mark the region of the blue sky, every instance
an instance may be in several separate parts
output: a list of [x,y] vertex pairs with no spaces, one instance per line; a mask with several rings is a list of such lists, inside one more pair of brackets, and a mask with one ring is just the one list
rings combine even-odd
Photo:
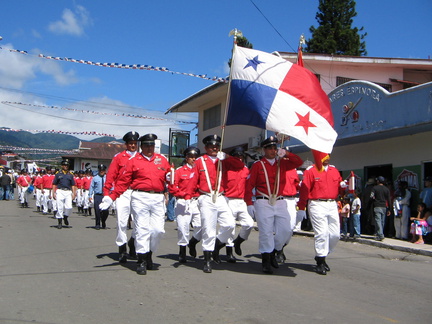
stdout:
[[[319,0],[252,0],[205,0],[111,1],[107,0],[79,1],[14,0],[0,2],[0,33],[2,37],[0,55],[0,101],[23,102],[30,106],[0,104],[2,115],[0,127],[34,130],[92,131],[115,135],[120,139],[128,130],[135,130],[142,134],[154,132],[167,144],[169,128],[192,130],[193,126],[155,119],[159,117],[187,121],[196,121],[196,115],[163,114],[169,107],[214,82],[193,77],[157,71],[127,70],[43,59],[36,56],[40,54],[99,62],[115,62],[125,64],[144,64],[167,68],[173,71],[222,77],[228,74],[227,61],[231,54],[232,40],[228,35],[233,28],[240,29],[256,49],[268,52],[279,51],[295,51],[301,34],[310,39],[310,25],[318,26],[315,18]],[[363,27],[368,34],[365,40],[368,53],[370,57],[429,58],[432,54],[432,0],[382,0],[376,1],[358,0],[353,27]],[[150,116],[148,120],[113,116],[114,112]],[[79,111],[55,110],[31,105],[69,107]],[[8,52],[9,48],[28,51],[29,55]],[[106,112],[106,116],[84,113],[80,110]],[[283,37],[279,35],[257,9],[253,2]],[[90,141],[91,136],[77,136]]]

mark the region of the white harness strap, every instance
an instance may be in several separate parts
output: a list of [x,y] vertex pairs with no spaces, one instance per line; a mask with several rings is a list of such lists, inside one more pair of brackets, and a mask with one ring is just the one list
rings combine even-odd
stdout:
[[271,192],[268,174],[264,164],[262,160],[260,162],[262,165],[266,181],[268,195],[261,192],[257,190],[257,194],[258,193],[263,196],[268,198],[270,206],[271,205],[275,205],[277,198],[277,194],[279,190],[280,178],[280,167],[279,162],[278,160],[277,168],[277,172],[275,182],[274,192],[271,195],[270,192]]
[[211,185],[211,183],[208,171],[206,164],[206,162],[203,158],[203,165],[205,173],[207,184],[210,191],[213,203],[215,203],[217,198],[219,195],[222,174],[221,169],[221,164],[220,166],[221,161],[219,160],[217,161],[219,169],[219,174],[217,174],[218,179],[217,183],[218,185],[216,189],[214,191]]

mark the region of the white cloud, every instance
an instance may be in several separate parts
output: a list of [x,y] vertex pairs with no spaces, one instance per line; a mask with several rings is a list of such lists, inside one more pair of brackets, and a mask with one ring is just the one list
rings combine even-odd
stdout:
[[81,36],[85,33],[84,29],[92,24],[92,20],[89,13],[85,7],[79,5],[75,7],[74,11],[68,8],[64,9],[61,19],[57,21],[50,23],[48,27],[49,31],[58,34],[64,34],[76,36]]
[[72,84],[77,82],[77,78],[74,70],[64,71],[60,63],[52,60],[46,60],[36,57],[32,54],[22,54],[10,52],[6,48],[14,48],[12,44],[6,44],[3,50],[0,51],[0,86],[11,88],[19,89],[23,87],[25,83],[37,77],[37,73],[41,73],[53,77],[57,84],[62,85]]

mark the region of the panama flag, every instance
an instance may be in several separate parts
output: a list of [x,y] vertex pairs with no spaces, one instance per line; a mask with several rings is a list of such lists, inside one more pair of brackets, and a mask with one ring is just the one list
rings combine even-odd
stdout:
[[301,66],[289,62],[277,56],[256,50],[239,47],[235,45],[230,84],[230,97],[227,116],[226,125],[234,125],[238,124],[255,126],[261,128],[285,134],[296,138],[312,149],[327,153],[331,153],[338,134],[333,130],[333,117],[329,100],[322,88],[317,78],[313,73]]

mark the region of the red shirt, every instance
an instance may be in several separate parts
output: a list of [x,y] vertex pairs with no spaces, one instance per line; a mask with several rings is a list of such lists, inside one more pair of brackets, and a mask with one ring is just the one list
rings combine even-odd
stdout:
[[114,189],[115,183],[120,174],[122,170],[126,165],[128,161],[132,158],[132,156],[128,154],[126,150],[117,154],[116,154],[112,160],[107,173],[105,184],[103,190],[103,194],[108,196],[110,192]]
[[165,190],[166,180],[166,175],[170,170],[170,165],[165,156],[155,153],[149,160],[141,154],[136,154],[133,158],[129,160],[121,174],[116,181],[114,190],[108,195],[114,200],[129,188],[136,190],[162,192]]
[[82,178],[82,189],[89,190],[90,188],[91,182],[93,177],[89,176],[85,176],[87,177]]
[[[190,199],[197,192],[201,195],[203,192],[208,193],[216,189],[216,177],[218,165],[218,159],[216,159],[214,164],[212,160],[206,153],[195,161],[195,165],[193,169],[193,175],[187,187],[185,199]],[[221,167],[220,171],[223,173],[229,170],[241,170],[244,166],[243,162],[239,159],[227,156],[227,158],[221,161]],[[206,165],[208,173],[211,188],[209,188],[204,167],[204,163]],[[223,180],[222,178],[220,185],[219,193],[223,193],[225,189]]]
[[[262,158],[260,161],[256,161],[251,167],[250,176],[246,183],[246,187],[245,200],[248,205],[252,205],[253,188],[256,188],[256,195],[259,196],[258,191],[264,194],[269,195],[273,193],[276,179],[278,162],[277,159],[272,166],[266,158]],[[286,185],[287,178],[289,178],[286,174],[287,171],[295,169],[303,164],[303,160],[295,154],[289,152],[286,158],[279,159],[280,169],[280,176],[279,189],[277,193],[277,196],[287,195],[291,187]],[[270,193],[268,190],[265,174],[261,161],[262,161],[267,172],[270,189]],[[295,195],[296,193],[291,194]]]
[[299,190],[300,186],[299,187],[300,182],[298,174],[296,169],[294,169],[286,171],[285,176],[285,186],[284,186],[282,195],[285,196],[296,196]]
[[16,183],[23,187],[26,187],[30,185],[32,181],[30,176],[24,176],[22,175],[17,178]]
[[[170,193],[176,197],[179,198],[185,198],[187,191],[187,187],[190,180],[193,174],[193,167],[190,167],[186,164],[175,170],[174,179],[174,184],[170,184],[168,187]],[[194,192],[196,193],[192,193],[192,197],[195,197],[199,196],[199,192]]]
[[36,176],[33,182],[34,187],[40,189],[40,187],[42,183],[42,178],[41,176],[37,176],[37,178]]
[[327,171],[319,172],[315,166],[313,165],[306,170],[305,170],[300,188],[300,198],[298,204],[297,204],[300,210],[304,210],[307,204],[307,200],[324,199],[335,199],[339,196],[340,185],[342,178],[338,170],[333,166],[329,165]]
[[224,180],[225,196],[229,198],[241,198],[243,199],[245,195],[246,181],[249,174],[249,169],[245,166],[240,170],[227,170],[224,174]]
[[45,174],[42,178],[41,189],[52,189],[53,182],[55,175],[51,174]]

